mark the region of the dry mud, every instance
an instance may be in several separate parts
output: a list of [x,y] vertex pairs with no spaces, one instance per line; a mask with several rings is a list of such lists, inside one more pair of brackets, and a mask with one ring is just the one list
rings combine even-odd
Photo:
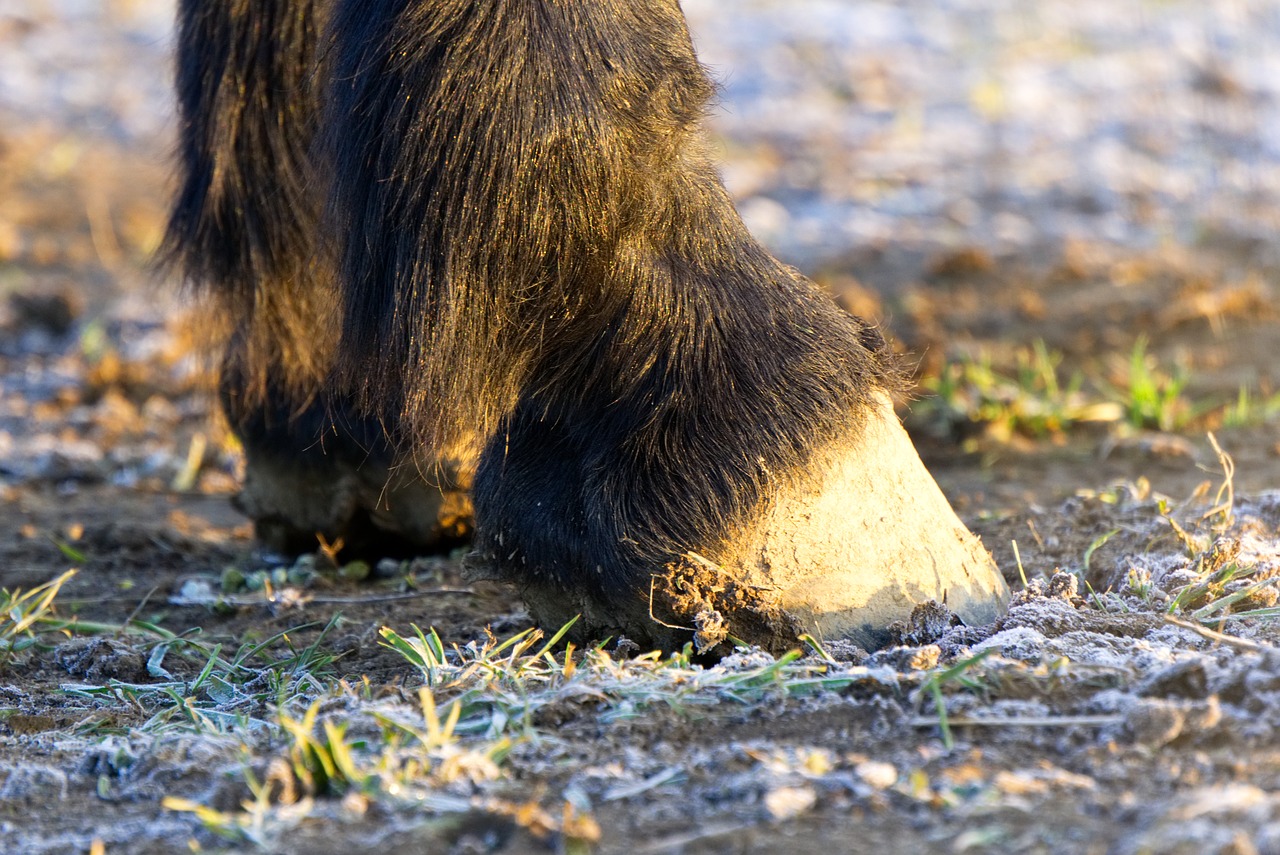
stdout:
[[[599,826],[598,851],[704,852],[808,849],[825,841],[872,841],[904,852],[942,847],[956,851],[1280,851],[1280,757],[1273,729],[1280,713],[1280,628],[1273,620],[1232,618],[1224,613],[1273,606],[1280,563],[1280,493],[1235,500],[1231,521],[1208,499],[1169,507],[1122,490],[1001,521],[986,536],[1016,538],[1030,585],[1017,593],[1007,615],[991,626],[957,626],[944,612],[902,628],[902,644],[871,655],[837,643],[790,666],[786,678],[770,676],[774,658],[748,651],[707,669],[677,664],[657,671],[625,662],[626,649],[574,678],[529,683],[528,715],[499,774],[431,781],[364,801],[331,797],[304,806],[277,803],[251,832],[268,851],[337,852],[376,845],[394,851],[528,851],[565,849],[561,812],[570,804]],[[225,812],[249,797],[245,770],[263,776],[285,749],[271,722],[275,704],[251,700],[249,690],[192,689],[202,661],[174,653],[156,661],[157,641],[97,633],[44,644],[9,661],[1,681],[0,834],[10,852],[84,852],[98,839],[111,851],[173,851],[192,839],[208,850],[225,845],[190,814],[163,808],[162,798],[175,795]],[[342,657],[329,669],[356,687],[306,694],[323,700],[320,715],[370,739],[380,716],[419,720],[419,673],[377,643],[376,627],[430,624],[458,643],[518,630],[528,622],[505,590],[462,588],[450,561],[420,561],[382,582],[352,583],[323,574],[300,591],[218,597],[219,572],[228,563],[251,567],[242,533],[219,523],[221,497],[142,497],[117,490],[110,496],[124,518],[109,526],[87,525],[77,542],[90,557],[61,593],[59,611],[88,621],[119,622],[137,615],[176,631],[198,626],[201,640],[236,650],[242,642],[294,629],[252,668],[262,668],[311,642],[335,612],[344,618],[319,644]],[[5,530],[5,565],[53,571],[67,562],[48,541]],[[78,500],[45,505],[26,497],[22,518],[42,532],[88,515]],[[200,728],[143,688],[167,683],[209,718]],[[1222,594],[1250,589],[1214,621],[1226,634],[1184,623]],[[1195,583],[1233,563],[1253,574],[1198,594]],[[936,685],[954,741],[947,747],[932,686]],[[982,659],[939,683],[940,668]],[[549,817],[541,824],[518,813],[533,804]],[[185,535],[170,522],[175,508],[184,513]],[[238,721],[218,733],[217,715]],[[437,690],[441,705],[458,693]]]

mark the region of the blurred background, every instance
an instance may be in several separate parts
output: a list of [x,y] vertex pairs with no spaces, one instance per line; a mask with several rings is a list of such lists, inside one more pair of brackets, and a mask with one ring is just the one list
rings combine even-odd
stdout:
[[[1237,461],[1240,487],[1279,487],[1280,287],[1280,2],[1258,0],[914,0],[894,3],[835,0],[684,0],[699,53],[723,88],[708,124],[724,157],[723,176],[749,226],[774,252],[828,287],[849,310],[878,320],[919,369],[919,397],[902,410],[931,467],[964,512],[994,513],[1120,479],[1150,479],[1160,490],[1188,490],[1220,469],[1205,432],[1213,429]],[[68,494],[94,486],[227,492],[234,486],[239,452],[208,420],[210,406],[184,338],[180,290],[146,270],[162,230],[169,184],[171,3],[164,0],[0,0],[0,488],[11,492],[41,486]]]
[[955,0],[887,3],[847,0],[749,1],[732,4],[732,15],[714,0],[685,1],[703,59],[722,81],[724,97],[715,125],[730,155],[726,178],[752,224],[780,252],[809,267],[869,246],[982,246],[996,253],[1039,250],[1073,240],[1109,242],[1133,248],[1195,244],[1214,234],[1269,241],[1276,232],[1280,169],[1280,5],[1268,2],[1052,0]]

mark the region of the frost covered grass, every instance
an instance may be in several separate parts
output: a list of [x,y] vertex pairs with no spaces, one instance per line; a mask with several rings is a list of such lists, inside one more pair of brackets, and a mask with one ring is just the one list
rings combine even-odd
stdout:
[[760,652],[744,651],[711,668],[693,663],[690,648],[665,657],[656,652],[620,659],[601,644],[582,650],[558,645],[568,625],[546,639],[538,629],[461,645],[446,645],[437,632],[414,629],[408,637],[388,627],[381,628],[382,644],[403,658],[423,683],[416,691],[400,686],[388,697],[366,680],[320,679],[328,662],[311,650],[258,672],[252,681],[276,686],[275,702],[260,694],[257,705],[267,711],[262,717],[235,711],[247,696],[239,688],[258,649],[242,650],[231,662],[215,656],[181,694],[172,683],[144,689],[118,683],[82,692],[185,711],[183,716],[157,712],[141,729],[184,724],[197,734],[245,734],[242,780],[248,795],[236,810],[225,810],[183,798],[166,798],[167,809],[194,814],[207,830],[228,841],[272,849],[285,831],[326,798],[361,813],[371,801],[420,806],[437,813],[481,812],[507,818],[539,839],[555,839],[565,852],[595,842],[601,832],[589,812],[569,799],[556,809],[512,799],[506,791],[513,780],[505,761],[517,745],[538,746],[561,741],[554,723],[566,708],[606,724],[646,715],[656,706],[687,716],[697,707],[773,705],[791,698],[844,689],[860,681],[891,680],[889,673],[804,657],[799,650],[776,659]]
[[[213,740],[240,758],[230,767],[237,801],[165,796],[164,808],[193,818],[214,837],[234,846],[274,852],[308,818],[354,823],[371,810],[502,822],[561,852],[589,852],[602,836],[598,812],[614,801],[660,790],[694,773],[698,751],[688,763],[640,775],[624,763],[609,774],[610,785],[588,791],[580,781],[602,768],[588,741],[619,726],[777,717],[814,703],[834,706],[888,703],[902,716],[890,724],[934,734],[942,752],[955,752],[972,732],[1063,729],[1123,733],[1147,707],[1107,707],[1096,700],[1137,680],[1130,666],[1102,667],[1088,641],[1077,652],[1056,642],[1048,627],[1143,626],[1153,639],[1170,620],[1217,625],[1222,632],[1187,628],[1181,645],[1209,638],[1267,656],[1268,644],[1230,636],[1230,627],[1255,625],[1280,610],[1248,606],[1277,593],[1275,575],[1232,534],[1233,510],[1218,502],[1212,515],[1160,501],[1143,505],[1150,527],[1182,530],[1182,567],[1085,598],[1075,596],[1075,576],[1036,568],[1005,620],[986,628],[912,622],[899,632],[905,645],[870,654],[811,637],[782,658],[744,648],[714,665],[699,664],[688,647],[674,654],[644,653],[604,642],[580,649],[562,640],[571,623],[548,636],[535,628],[453,644],[434,629],[381,627],[377,637],[397,676],[377,679],[345,671],[332,636],[341,619],[272,635],[229,651],[190,632],[177,635],[156,629],[120,637],[147,661],[148,681],[64,685],[64,693],[103,705],[144,709],[136,724],[95,738]],[[949,790],[920,770],[907,774],[864,759],[812,754],[789,758],[745,744],[727,750],[771,783],[762,803],[771,817],[786,818],[812,810],[816,791],[854,780],[882,796],[931,804],[959,805],[972,796],[964,788]],[[42,620],[54,607],[56,589],[13,595]],[[561,783],[529,791],[529,777]],[[1095,559],[1109,538],[1086,549]],[[59,632],[84,631],[62,622]]]
[[61,628],[56,625],[52,610],[53,602],[64,582],[76,573],[73,569],[51,581],[27,591],[6,589],[0,590],[0,667],[7,665],[15,653],[27,649],[38,642],[38,634],[51,631],[57,632]]

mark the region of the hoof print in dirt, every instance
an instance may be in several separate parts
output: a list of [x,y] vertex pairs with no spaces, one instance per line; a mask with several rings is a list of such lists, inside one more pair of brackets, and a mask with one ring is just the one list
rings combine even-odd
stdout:
[[626,635],[644,646],[722,652],[735,640],[782,652],[805,633],[874,648],[888,642],[887,626],[927,600],[943,602],[968,623],[990,622],[1002,612],[1006,590],[990,557],[956,518],[913,450],[889,403],[902,372],[876,327],[846,313],[813,283],[769,255],[744,227],[711,159],[700,125],[715,88],[697,58],[679,5],[662,0],[603,3],[332,3],[324,29],[301,24],[312,4],[296,0],[285,8],[225,2],[181,5],[177,42],[182,175],[165,242],[169,256],[210,298],[225,328],[223,406],[248,450],[249,481],[241,503],[273,546],[296,547],[295,536],[400,538],[426,549],[442,538],[442,508],[449,489],[430,477],[445,460],[473,473],[477,560],[520,587],[536,620],[553,629],[580,613],[575,638]]

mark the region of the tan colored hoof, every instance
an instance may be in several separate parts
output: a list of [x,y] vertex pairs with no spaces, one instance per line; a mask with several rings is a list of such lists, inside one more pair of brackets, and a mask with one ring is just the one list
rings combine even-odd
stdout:
[[728,558],[717,564],[691,552],[655,580],[655,603],[665,604],[695,630],[698,646],[704,650],[732,637],[776,651],[796,646],[797,635],[808,633],[820,640],[846,639],[872,650],[889,642],[888,624],[908,618],[915,605],[932,600],[942,603],[969,625],[990,623],[1004,612],[1009,589],[986,549],[961,523],[924,466],[886,398],[850,444],[833,448],[816,460],[817,478],[776,495],[756,524],[742,536]]

